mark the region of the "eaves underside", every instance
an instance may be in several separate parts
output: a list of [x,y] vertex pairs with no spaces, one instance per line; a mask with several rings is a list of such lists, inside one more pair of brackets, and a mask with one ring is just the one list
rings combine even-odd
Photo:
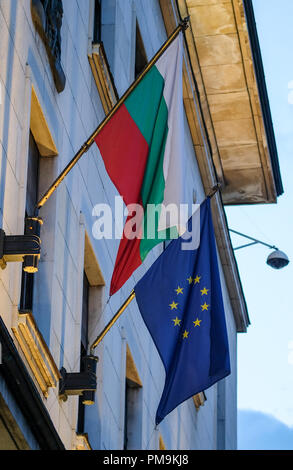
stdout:
[[[162,8],[166,10],[168,4],[178,6],[181,17],[190,16],[190,25],[185,34],[192,69],[197,81],[201,104],[211,146],[213,161],[218,179],[222,186],[223,204],[241,204],[274,203],[283,191],[274,132],[259,45],[251,1],[235,0],[161,0]],[[192,99],[186,95],[185,100]]]

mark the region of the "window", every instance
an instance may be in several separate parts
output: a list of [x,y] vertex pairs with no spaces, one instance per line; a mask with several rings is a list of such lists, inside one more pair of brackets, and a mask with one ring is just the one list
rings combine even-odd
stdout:
[[90,285],[86,274],[84,271],[83,282],[83,291],[82,312],[81,334],[81,347],[83,352],[86,353],[88,345],[88,327],[89,305],[89,293]]
[[[82,308],[81,331],[81,343],[80,366],[80,371],[83,371],[84,366],[83,363],[84,358],[87,354],[88,342],[88,330],[89,308],[89,295],[90,285],[87,277],[84,271],[83,280],[83,289]],[[78,421],[77,428],[77,432],[81,434],[84,433],[85,421],[85,406],[83,403],[84,398],[82,394],[79,398]]]
[[[31,132],[30,131],[29,142],[28,162],[27,177],[26,206],[25,217],[30,216],[34,214],[34,209],[38,201],[39,172],[40,162],[40,156],[37,145]],[[33,306],[33,296],[34,278],[34,274],[26,272],[22,270],[21,292],[19,309],[20,313],[32,312]]]
[[125,384],[125,407],[124,412],[125,410],[124,417],[124,445],[123,449],[125,450],[128,449],[128,424],[129,404],[129,390],[130,386],[126,377]]
[[[82,296],[81,328],[80,347],[80,372],[84,371],[84,359],[88,354],[90,345],[98,330],[100,331],[101,302],[103,290],[105,283],[102,273],[89,237],[85,230],[84,257],[84,266],[82,276],[83,287]],[[92,400],[92,392],[85,391],[79,398],[77,425],[77,433],[81,435],[85,435],[87,426],[87,407],[90,413],[90,407],[88,402]]]
[[102,0],[95,0],[94,11],[94,16],[93,35],[93,42],[94,44],[101,43],[101,15],[102,11],[101,10],[101,6]]
[[[114,82],[111,70],[113,70],[114,64],[115,25],[116,2],[107,0],[93,0],[89,26],[89,36],[92,40],[92,44],[91,49],[88,53],[88,58],[93,75],[105,114],[108,114],[116,103],[118,98],[118,94]],[[107,18],[106,24],[103,24],[103,17]]]
[[[58,152],[41,106],[33,86],[32,85],[31,101],[30,128],[28,154],[27,175],[26,200],[25,216],[33,216],[35,207],[38,201],[40,181],[40,176],[46,174],[46,178],[52,175],[52,181],[54,180],[53,171],[53,165],[49,167],[46,164],[46,173],[40,167],[45,163],[46,157],[53,157],[58,155]],[[22,271],[21,293],[20,297],[19,310],[20,313],[27,313],[32,312],[33,306],[33,295],[35,274],[27,273]]]
[[142,71],[144,69],[148,62],[144,46],[139,27],[137,21],[136,23],[136,39],[135,60],[135,78],[139,77],[138,76]]
[[124,427],[124,450],[142,449],[142,384],[140,379],[132,356],[129,348],[127,344],[126,357],[126,368],[125,391]]
[[142,403],[141,397],[142,393],[141,386],[140,386],[126,377],[125,384],[125,409],[124,432],[124,450],[141,449],[142,444],[141,440],[142,436],[142,411],[141,407]]
[[114,69],[115,37],[117,0],[94,0],[90,20],[89,29],[90,27],[89,36],[92,40],[92,44],[101,44],[107,56],[107,62],[112,72]]
[[[51,317],[48,306],[51,300],[47,294],[50,292],[50,281],[49,276],[43,276],[40,267],[46,267],[46,261],[39,260],[39,272],[34,274],[21,271],[21,284],[18,321],[12,330],[19,346],[30,368],[35,383],[44,397],[48,397],[48,388],[57,386],[60,378],[60,372],[49,349]],[[31,87],[30,114],[29,132],[27,136],[28,142],[26,195],[24,217],[34,215],[34,211],[37,204],[39,195],[48,187],[48,180],[55,180],[54,166],[51,162],[55,160],[47,157],[56,157],[58,153],[55,143],[40,102],[33,86],[28,82],[29,87]],[[41,231],[42,249],[48,249],[48,232],[44,226]],[[42,218],[53,211],[52,199],[42,212]],[[52,236],[50,248],[52,253]]]

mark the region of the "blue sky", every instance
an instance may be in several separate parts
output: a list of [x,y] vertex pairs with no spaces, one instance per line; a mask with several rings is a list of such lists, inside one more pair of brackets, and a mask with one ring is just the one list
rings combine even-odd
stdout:
[[[260,418],[265,415],[273,421],[280,421],[280,426],[270,427],[270,436],[264,445],[263,434],[267,432],[266,419],[256,419],[257,414],[240,412],[239,431],[242,446],[249,443],[248,437],[255,425],[254,448],[262,448],[270,442],[273,448],[280,445],[276,435],[281,428],[283,434],[285,427],[291,437],[286,441],[289,448],[293,449],[293,280],[293,153],[293,31],[292,27],[293,11],[293,0],[255,0],[253,1],[273,121],[284,188],[284,194],[278,198],[277,204],[269,205],[241,206],[226,208],[229,227],[276,246],[287,254],[291,262],[287,267],[279,271],[266,266],[266,259],[271,250],[261,245],[257,245],[236,251],[236,255],[251,322],[247,334],[238,334],[238,410],[251,410],[259,413]],[[234,235],[232,239],[234,247],[249,241]]]

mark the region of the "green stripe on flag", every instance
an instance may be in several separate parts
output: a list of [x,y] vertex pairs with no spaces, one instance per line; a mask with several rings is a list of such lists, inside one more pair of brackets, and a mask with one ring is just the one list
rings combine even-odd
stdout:
[[[164,98],[162,97],[150,146],[145,175],[141,192],[143,205],[146,212],[148,204],[159,205],[160,209],[164,198],[165,183],[163,169],[165,146],[168,133],[168,110]],[[159,210],[157,218],[149,220],[149,213],[145,212],[144,221],[144,237],[141,241],[140,248],[141,259],[143,260],[147,254],[156,244],[160,243],[163,239],[158,237],[157,228],[158,230],[158,223],[161,210]],[[154,233],[154,238],[147,238],[148,233],[152,233],[152,229]],[[154,227],[150,227],[149,224],[154,224]]]
[[[154,221],[154,218],[148,219],[148,215],[147,208],[148,204],[160,205],[164,198],[165,181],[163,171],[163,166],[165,146],[168,132],[168,109],[163,95],[164,87],[164,80],[156,67],[153,67],[127,100],[125,104],[131,116],[137,125],[147,142],[149,147],[149,152],[147,162],[141,193],[142,203],[145,211],[144,222],[144,237],[140,243],[140,253],[142,261],[153,247],[163,239],[158,239],[157,232],[158,223],[160,212],[160,206],[158,207],[159,213]],[[147,234],[151,234],[154,238],[147,239]],[[149,226],[155,222],[154,227]]]
[[163,96],[164,84],[164,80],[162,76],[159,72],[156,67],[152,67],[145,77],[143,79],[137,86],[126,100],[125,105],[132,118],[138,127],[149,146],[151,141],[158,111]]
[[[158,224],[161,211],[161,205],[164,199],[165,182],[163,168],[165,148],[168,132],[168,109],[163,95],[164,89],[164,79],[156,67],[153,67],[127,99],[125,105],[127,109],[149,146],[149,150],[146,168],[141,193],[142,203],[145,211],[144,220],[144,238],[141,239],[140,246],[140,252],[141,260],[143,261],[151,249],[156,245],[164,240],[177,236],[177,229],[175,236],[173,228],[169,229],[158,234]],[[148,204],[156,205],[156,214],[147,211]],[[151,239],[147,237],[151,235]]]

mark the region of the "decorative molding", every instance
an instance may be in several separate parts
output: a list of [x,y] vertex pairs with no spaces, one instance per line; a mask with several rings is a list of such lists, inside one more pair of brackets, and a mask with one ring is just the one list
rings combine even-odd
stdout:
[[89,442],[88,435],[89,434],[86,433],[82,434],[76,434],[75,438],[74,449],[75,450],[79,450],[84,451],[92,450],[92,448]]
[[201,392],[193,396],[193,399],[195,407],[197,411],[199,410],[200,406],[203,406],[206,399],[204,392]]
[[38,32],[44,43],[47,53],[52,72],[55,85],[58,92],[59,93],[64,90],[66,81],[65,75],[61,65],[61,32],[63,13],[63,9],[62,0],[31,0],[31,13],[34,24]]
[[20,410],[27,421],[31,430],[38,442],[41,450],[66,450],[53,423],[47,409],[31,376],[28,371],[27,366],[20,355],[10,334],[1,316],[0,317],[0,341],[2,350],[1,367],[1,373],[6,383]]
[[118,100],[118,96],[110,70],[102,42],[97,44],[92,44],[91,49],[88,54],[89,61],[92,71],[93,75],[100,97],[105,114],[108,114]]
[[86,231],[85,232],[84,255],[84,269],[86,273],[90,286],[105,286],[105,281],[99,264],[93,247],[91,243],[90,239]]
[[139,388],[143,386],[134,361],[133,357],[129,348],[128,344],[126,344],[126,377],[131,385],[134,387],[139,387]]
[[159,450],[166,450],[166,447],[163,439],[161,435],[159,435]]
[[30,128],[37,145],[39,152],[42,157],[48,157],[57,156],[58,152],[51,132],[34,87],[32,84],[31,102],[30,123]]
[[13,327],[12,330],[30,368],[32,373],[40,388],[44,396],[48,397],[48,389],[51,387],[56,387],[61,376],[56,364],[42,336],[37,327],[32,314],[30,313],[18,314],[18,323],[17,327]]

